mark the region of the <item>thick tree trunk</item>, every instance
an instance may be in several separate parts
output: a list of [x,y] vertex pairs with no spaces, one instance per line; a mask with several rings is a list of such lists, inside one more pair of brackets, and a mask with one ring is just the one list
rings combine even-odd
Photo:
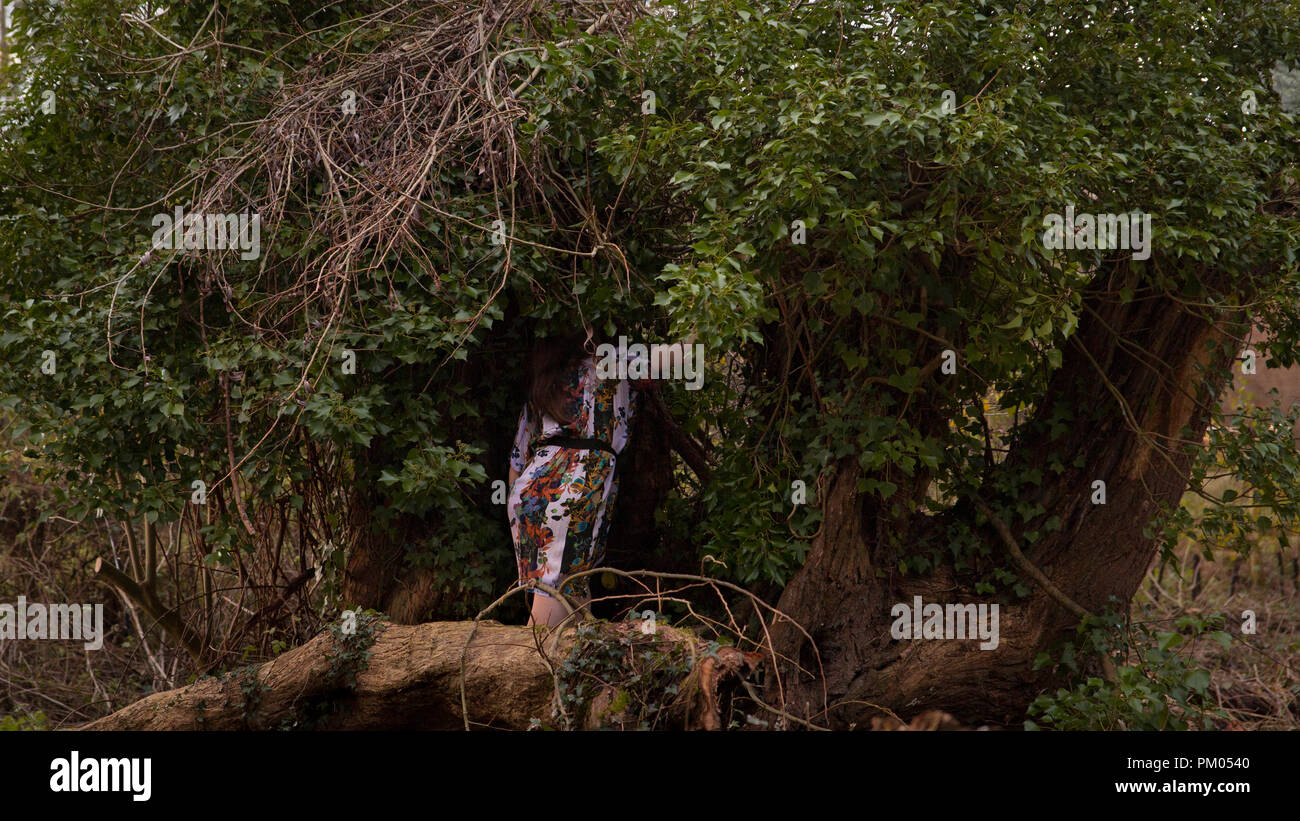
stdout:
[[[474,622],[446,622],[415,625],[379,624],[371,639],[339,641],[329,632],[264,664],[147,697],[82,728],[97,730],[375,729],[463,729],[461,674],[464,653],[464,696],[471,728],[528,729],[534,718],[553,726],[552,707],[557,686],[551,667],[558,667],[578,641],[575,628],[565,629],[553,643],[541,641],[541,632],[484,620],[475,631]],[[680,692],[670,713],[675,727],[682,729],[717,729],[722,726],[731,691],[756,669],[760,656],[727,648],[705,659],[706,642],[669,627],[661,627],[653,638],[639,634],[636,624],[604,625],[604,639],[639,654],[650,648],[688,647],[698,660],[678,684]],[[575,722],[580,727],[621,726],[616,692],[599,692]]]
[[[424,543],[433,526],[431,519],[388,509],[392,503],[377,480],[382,469],[401,462],[392,453],[390,443],[381,437],[377,437],[361,454],[357,466],[358,476],[349,505],[349,532],[351,536],[342,584],[343,600],[363,608],[383,612],[395,622],[410,625],[436,618],[443,604],[434,569],[410,565],[408,558],[410,546]],[[379,514],[385,511],[391,515],[383,517]]]
[[[1105,608],[1112,595],[1126,608],[1155,556],[1158,541],[1144,529],[1162,507],[1176,507],[1187,485],[1192,445],[1200,443],[1214,399],[1230,378],[1231,353],[1206,347],[1241,329],[1224,318],[1216,325],[1166,295],[1150,294],[1123,304],[1105,291],[1087,297],[1085,315],[1037,412],[997,471],[1004,477],[1040,469],[1040,485],[1024,484],[1014,498],[989,497],[990,505],[1039,504],[1047,511],[1029,521],[1006,521],[1016,539],[1040,530],[1038,541],[1020,543],[1028,558],[1069,597],[1093,613]],[[780,695],[775,678],[768,680],[768,699],[783,698],[788,710],[837,726],[863,725],[884,706],[905,718],[931,708],[950,712],[963,722],[1019,723],[1030,701],[1050,682],[1032,671],[1032,660],[1079,620],[1022,574],[1034,593],[1022,600],[975,596],[968,581],[943,568],[929,577],[894,579],[873,569],[880,542],[870,537],[880,523],[872,506],[857,493],[858,468],[851,458],[838,466],[824,500],[825,523],[803,568],[788,585],[778,607],[812,634],[822,663],[799,631],[783,624],[773,633],[778,651],[804,668],[803,674],[784,664]],[[919,595],[928,603],[1000,602],[1000,643],[996,650],[980,651],[978,641],[892,640],[890,607]],[[943,531],[944,517],[890,523],[918,540]],[[959,500],[946,515],[975,524],[978,510],[971,500]],[[982,523],[999,564],[1015,571],[993,528]],[[1106,482],[1106,504],[1092,504],[1095,480]],[[1043,524],[1055,515],[1061,529],[1046,533]]]
[[386,612],[394,581],[402,567],[404,550],[400,539],[396,538],[391,524],[386,528],[375,518],[375,512],[388,502],[378,488],[378,469],[387,463],[383,437],[376,437],[368,447],[358,455],[356,468],[358,475],[349,505],[348,531],[351,537],[342,583],[343,599],[364,608]]

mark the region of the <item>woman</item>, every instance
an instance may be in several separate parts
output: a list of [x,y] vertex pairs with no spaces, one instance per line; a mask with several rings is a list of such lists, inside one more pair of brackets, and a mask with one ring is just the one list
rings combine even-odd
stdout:
[[[531,358],[529,398],[520,416],[510,460],[511,492],[507,507],[521,585],[532,578],[584,603],[590,598],[586,577],[563,587],[566,577],[600,565],[617,492],[616,468],[620,453],[627,444],[640,390],[650,385],[649,380],[633,382],[626,379],[600,377],[596,365],[597,346],[590,330],[576,334],[538,339]],[[529,625],[557,625],[565,619],[565,608],[547,592],[535,589]],[[670,373],[692,340],[659,349],[659,373]]]

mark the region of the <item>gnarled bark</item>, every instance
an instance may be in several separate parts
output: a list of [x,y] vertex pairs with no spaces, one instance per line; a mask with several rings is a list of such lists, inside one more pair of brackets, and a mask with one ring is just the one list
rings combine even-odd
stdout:
[[[1032,521],[1006,521],[1016,538],[1029,531],[1043,531],[1023,552],[1063,594],[1093,613],[1104,609],[1112,596],[1126,607],[1154,558],[1158,541],[1143,531],[1162,507],[1176,507],[1186,489],[1192,454],[1189,444],[1199,442],[1216,396],[1230,379],[1230,354],[1206,345],[1237,331],[1241,316],[1221,315],[1214,323],[1171,296],[1150,293],[1125,303],[1103,286],[1085,300],[1085,313],[1041,404],[999,470],[1003,476],[1040,468],[1041,483],[1024,485],[1016,498],[988,499],[992,502],[1041,504],[1046,512]],[[825,521],[805,564],[786,589],[778,607],[809,630],[819,652],[824,678],[798,673],[789,663],[782,667],[788,710],[839,726],[863,725],[884,706],[905,718],[931,708],[951,713],[963,722],[1019,722],[1035,695],[1048,684],[1045,673],[1032,672],[1033,659],[1079,620],[1055,598],[1036,586],[1032,596],[1016,601],[1001,600],[999,648],[983,652],[974,641],[892,640],[890,607],[918,595],[928,602],[955,603],[995,600],[973,594],[968,581],[943,568],[928,577],[893,579],[872,570],[880,545],[870,537],[877,524],[873,506],[856,492],[860,473],[852,459],[838,465],[824,501]],[[777,650],[813,674],[819,672],[811,644],[787,624],[773,631]],[[901,526],[914,540],[942,530],[942,520],[919,516]],[[977,506],[961,499],[946,515],[976,524]],[[1106,482],[1106,505],[1092,504],[1093,481]],[[985,522],[983,528],[997,556],[1006,556],[996,534]],[[1062,528],[1048,533],[1042,525],[1051,516],[1059,517]],[[1053,417],[1062,410],[1073,415],[1064,427]],[[1067,467],[1059,472],[1049,467],[1056,459]]]

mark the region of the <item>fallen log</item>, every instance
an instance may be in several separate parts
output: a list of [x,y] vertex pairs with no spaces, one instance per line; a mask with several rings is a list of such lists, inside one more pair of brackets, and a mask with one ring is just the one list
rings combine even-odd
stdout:
[[[82,727],[89,730],[410,729],[528,729],[536,726],[570,728],[654,726],[658,728],[715,729],[726,727],[732,691],[759,667],[761,654],[713,647],[689,632],[665,626],[646,636],[636,624],[593,622],[555,632],[488,621],[400,625],[366,617],[350,635],[336,627],[271,660],[147,697]],[[657,688],[654,693],[643,691],[647,681]]]

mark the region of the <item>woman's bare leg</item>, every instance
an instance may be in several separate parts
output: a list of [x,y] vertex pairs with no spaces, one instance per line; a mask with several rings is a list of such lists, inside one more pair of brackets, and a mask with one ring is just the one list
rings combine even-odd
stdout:
[[542,625],[547,626],[555,626],[561,623],[566,616],[565,608],[560,602],[553,598],[534,594],[531,615],[528,626]]
[[[567,615],[564,605],[554,598],[534,594],[532,609],[528,626],[540,625],[555,626],[563,622]],[[571,597],[576,618],[570,621],[576,621],[592,618],[589,606],[590,596],[580,598]]]

